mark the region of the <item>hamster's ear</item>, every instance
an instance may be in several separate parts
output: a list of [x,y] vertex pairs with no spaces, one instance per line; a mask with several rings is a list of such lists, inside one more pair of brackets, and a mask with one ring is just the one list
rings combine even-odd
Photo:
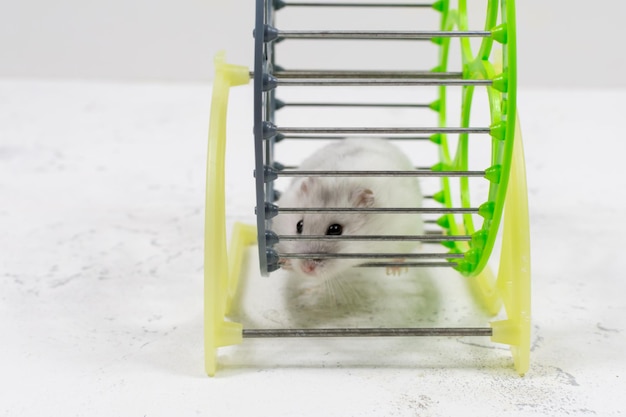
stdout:
[[362,207],[367,208],[373,206],[375,202],[375,197],[373,192],[369,189],[359,189],[354,192],[353,197],[353,202],[356,207]]
[[313,177],[307,177],[301,182],[300,189],[300,193],[303,194],[308,194],[313,186],[315,181]]

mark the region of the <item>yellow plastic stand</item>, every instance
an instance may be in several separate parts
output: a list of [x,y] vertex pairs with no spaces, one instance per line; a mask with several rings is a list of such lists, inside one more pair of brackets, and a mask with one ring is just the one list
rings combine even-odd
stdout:
[[230,263],[227,255],[226,244],[225,187],[225,161],[228,96],[230,87],[247,84],[249,80],[249,73],[246,67],[233,65],[225,63],[225,53],[221,52],[216,55],[214,63],[216,69],[212,95],[208,147],[205,216],[204,291],[205,363],[207,375],[212,376],[216,373],[217,348],[242,342],[242,324],[224,320],[235,293],[245,247],[256,242],[256,227],[235,223],[231,240],[230,255]]
[[516,126],[509,184],[506,197],[503,222],[502,249],[499,270],[496,280],[488,267],[473,280],[472,289],[478,300],[490,313],[495,314],[500,310],[500,299],[506,309],[507,319],[491,323],[493,330],[492,341],[510,345],[516,371],[523,376],[529,368],[530,344],[530,300],[531,296],[530,281],[530,252],[529,219],[525,165],[519,117],[516,116]]

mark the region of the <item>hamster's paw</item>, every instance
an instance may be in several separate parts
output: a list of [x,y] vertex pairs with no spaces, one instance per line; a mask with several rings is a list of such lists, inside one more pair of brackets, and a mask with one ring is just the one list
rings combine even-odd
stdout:
[[398,276],[408,272],[408,267],[400,265],[404,262],[404,259],[394,259],[392,262],[396,265],[388,266],[386,268],[386,275],[389,276],[389,275]]
[[282,258],[279,261],[279,265],[280,265],[282,269],[289,270],[293,270],[293,267],[290,259]]

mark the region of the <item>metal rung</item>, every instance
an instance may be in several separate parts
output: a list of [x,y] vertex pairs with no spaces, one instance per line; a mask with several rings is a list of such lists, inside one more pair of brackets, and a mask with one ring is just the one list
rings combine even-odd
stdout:
[[[347,136],[338,136],[328,135],[324,136],[308,135],[286,135],[280,134],[276,136],[276,141],[280,141],[285,139],[294,140],[317,140],[321,139],[326,140],[342,140],[347,138]],[[388,136],[380,136],[381,139],[392,140],[412,140],[425,141],[430,140],[430,136],[394,136],[396,137]]]
[[445,267],[445,268],[458,266],[458,263],[454,262],[413,262],[395,263],[391,262],[387,263],[383,262],[369,262],[362,264],[358,265],[355,267],[380,268],[382,267],[387,268],[393,267],[404,268],[415,268],[426,267],[430,268]]
[[491,36],[491,32],[478,30],[472,31],[379,31],[357,30],[315,30],[311,31],[297,30],[278,30],[268,27],[271,31],[266,33],[265,42],[286,39],[305,39],[309,40],[318,39],[347,40],[430,40],[434,38],[462,38],[477,37],[482,38]]
[[341,107],[364,108],[430,108],[430,104],[396,103],[342,103],[320,102],[316,103],[310,102],[291,102],[289,103],[283,103],[281,108],[286,107]]
[[485,171],[434,171],[422,169],[414,171],[298,171],[284,170],[275,172],[278,177],[485,177]]
[[337,2],[332,3],[322,2],[286,2],[282,0],[274,0],[273,5],[275,10],[279,10],[285,7],[326,7],[349,8],[353,7],[360,8],[432,8],[435,3],[365,3],[361,2],[357,3]]
[[[293,171],[289,171],[298,169],[298,165],[282,165],[275,161],[273,165],[273,170],[280,171],[291,172],[295,172]],[[429,167],[423,167],[416,166],[415,169],[418,170],[425,171],[429,171],[432,169]],[[310,171],[317,173],[321,171]],[[368,176],[366,175],[358,175],[361,176]],[[347,172],[345,171],[340,171],[343,172]],[[313,176],[317,176],[315,175],[310,175]],[[287,175],[285,176],[289,176],[291,175]],[[296,175],[292,175],[290,176],[294,176]],[[342,175],[338,175],[336,176],[340,176]],[[426,196],[423,197],[426,198]],[[276,171],[271,171],[274,172]],[[332,175],[327,175],[330,176]]]
[[345,134],[368,135],[393,134],[393,135],[414,134],[491,134],[491,128],[487,127],[407,127],[353,127],[270,127],[266,133],[267,138],[275,136],[277,134]]
[[[444,72],[422,71],[393,71],[371,70],[276,70],[273,75],[282,79],[303,78],[331,78],[335,79],[344,78],[427,78],[450,79],[460,79],[464,76],[462,72]],[[253,77],[254,73],[252,71],[249,76]]]
[[460,259],[466,256],[462,253],[278,253],[278,257],[286,259],[314,259],[318,260],[329,259]]
[[358,241],[432,241],[436,242],[447,241],[471,241],[472,237],[468,235],[447,236],[443,235],[416,235],[412,236],[408,235],[340,235],[336,236],[324,235],[317,236],[309,235],[278,235],[277,238],[281,241],[333,241],[337,240]]
[[273,338],[296,337],[387,337],[432,336],[457,337],[470,336],[485,336],[490,337],[494,334],[492,328],[489,327],[485,328],[338,328],[316,329],[244,329],[242,334],[244,338]]
[[[297,165],[284,165],[278,162],[274,161],[273,168],[266,168],[265,175],[273,178],[268,178],[265,180],[272,181],[279,177],[278,172],[283,171],[288,173],[299,168]],[[444,172],[447,174],[437,175],[433,175],[436,177],[444,177],[449,176],[453,178],[455,173],[461,173],[465,172],[476,173],[475,175],[468,175],[479,177],[479,172],[486,173],[483,171],[434,171],[437,172]],[[431,167],[417,166],[416,165],[415,169],[422,172],[431,171]],[[282,175],[288,177],[294,177],[297,175]],[[424,198],[432,198],[432,196],[425,195]],[[363,177],[369,176],[369,174],[365,175],[357,175]],[[307,171],[317,173],[321,171]],[[314,173],[311,177],[315,177]],[[343,175],[335,175],[340,177]],[[414,175],[418,177],[422,175]],[[429,177],[429,174],[424,175]],[[340,171],[343,172],[349,172],[347,171]],[[303,172],[302,170],[297,172]],[[322,176],[321,174],[316,176]]]
[[316,214],[329,213],[358,213],[381,214],[465,214],[479,214],[479,208],[426,208],[422,207],[416,208],[303,208],[289,207],[285,208],[279,207],[277,209],[278,214],[289,213],[294,213],[298,214],[303,213],[312,213]]
[[332,79],[283,79],[278,78],[267,83],[268,88],[264,88],[266,91],[277,86],[291,87],[296,86],[332,86],[336,87],[343,86],[349,87],[350,86],[491,86],[494,81],[486,79],[436,79],[432,78],[418,79],[367,79],[363,78],[357,79],[344,79],[340,80]]

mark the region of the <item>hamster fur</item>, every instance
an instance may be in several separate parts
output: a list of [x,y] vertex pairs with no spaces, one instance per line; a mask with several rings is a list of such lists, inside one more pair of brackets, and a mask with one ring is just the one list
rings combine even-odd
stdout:
[[[279,207],[316,208],[348,207],[367,208],[420,208],[423,200],[417,177],[296,177],[277,202]],[[326,213],[282,213],[273,220],[272,230],[281,235],[325,235],[329,234],[356,235],[418,235],[423,233],[423,222],[419,214]],[[301,163],[299,170],[402,171],[415,170],[410,160],[398,147],[383,139],[354,138],[332,143],[318,150]],[[410,253],[417,247],[418,243],[409,241],[281,241],[276,246],[278,253],[378,253]],[[325,279],[337,277],[355,266],[372,259],[283,259],[283,268],[293,270],[297,275]]]

